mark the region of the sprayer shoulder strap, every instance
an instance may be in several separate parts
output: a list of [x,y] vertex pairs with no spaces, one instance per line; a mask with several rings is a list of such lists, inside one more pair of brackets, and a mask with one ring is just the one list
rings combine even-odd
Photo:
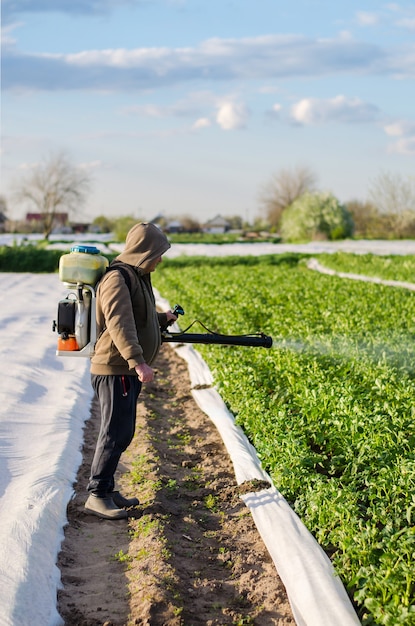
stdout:
[[128,289],[131,294],[131,278],[129,273],[127,269],[120,263],[113,263],[107,268],[106,273],[107,273],[114,270],[120,272],[120,273],[123,277]]
[[[121,263],[114,262],[109,265],[104,275],[111,271],[118,271],[122,275],[124,279],[131,296],[131,290],[132,286],[131,282],[131,278],[128,271]],[[106,325],[105,324],[97,337],[97,341],[102,335],[106,329]]]

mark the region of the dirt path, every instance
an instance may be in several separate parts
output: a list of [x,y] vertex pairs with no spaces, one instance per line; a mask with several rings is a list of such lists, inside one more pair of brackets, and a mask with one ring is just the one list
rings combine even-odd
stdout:
[[157,362],[155,382],[144,386],[138,405],[136,435],[133,443],[123,457],[118,478],[118,486],[126,496],[137,495],[141,503],[129,520],[106,521],[84,513],[85,489],[99,420],[95,406],[86,426],[82,465],[79,470],[75,496],[68,507],[68,524],[59,559],[63,588],[58,595],[58,609],[67,626],[161,626],[232,625],[283,626],[295,624],[283,585],[255,526],[249,511],[239,497],[232,466],[217,430],[193,401],[187,367],[170,346],[164,346]]

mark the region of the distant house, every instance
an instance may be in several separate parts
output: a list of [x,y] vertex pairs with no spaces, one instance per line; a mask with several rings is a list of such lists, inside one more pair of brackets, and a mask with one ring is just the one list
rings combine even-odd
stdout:
[[81,234],[89,232],[93,232],[90,228],[91,225],[88,223],[71,223],[70,227],[73,233]]
[[213,234],[222,234],[229,231],[231,227],[230,223],[226,219],[219,215],[206,222],[203,226],[203,232]]
[[[27,213],[25,218],[26,222],[32,226],[39,225],[41,226],[45,220],[45,213]],[[68,221],[68,213],[58,213],[60,212],[54,214],[53,219],[53,229],[61,229],[67,225]]]
[[173,233],[180,233],[184,230],[183,226],[180,221],[176,220],[172,220],[166,225],[164,230],[168,233],[172,234]]
[[155,224],[160,230],[165,231],[166,229],[167,219],[162,213],[158,213],[153,219],[147,220],[151,223]]

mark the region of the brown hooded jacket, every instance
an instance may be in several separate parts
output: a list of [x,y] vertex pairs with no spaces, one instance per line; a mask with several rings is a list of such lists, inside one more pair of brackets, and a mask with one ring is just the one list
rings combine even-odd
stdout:
[[98,328],[98,337],[95,348],[95,352],[91,359],[91,373],[99,375],[136,375],[135,366],[144,362],[151,365],[159,350],[161,343],[160,324],[165,324],[167,320],[165,314],[156,313],[155,301],[150,278],[150,269],[155,260],[162,255],[170,248],[170,244],[164,234],[153,223],[141,223],[134,225],[127,235],[125,249],[116,259],[116,264],[121,263],[130,276],[131,288],[130,291],[121,272],[111,271],[104,275],[99,284],[97,292],[97,308],[96,313]]

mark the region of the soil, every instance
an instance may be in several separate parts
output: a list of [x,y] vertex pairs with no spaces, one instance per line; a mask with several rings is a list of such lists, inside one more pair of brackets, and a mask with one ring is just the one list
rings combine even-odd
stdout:
[[68,522],[58,561],[63,588],[58,593],[58,610],[67,626],[164,626],[231,625],[283,626],[295,624],[284,587],[247,508],[240,497],[231,462],[216,428],[193,400],[186,365],[170,346],[164,345],[155,366],[156,372],[154,382],[144,385],[137,406],[137,426],[134,440],[123,456],[117,472],[117,487],[127,497],[138,496],[141,505],[131,510],[129,520],[108,521],[85,513],[86,485],[99,424],[99,413],[93,401],[84,435],[83,458],[67,513]]

